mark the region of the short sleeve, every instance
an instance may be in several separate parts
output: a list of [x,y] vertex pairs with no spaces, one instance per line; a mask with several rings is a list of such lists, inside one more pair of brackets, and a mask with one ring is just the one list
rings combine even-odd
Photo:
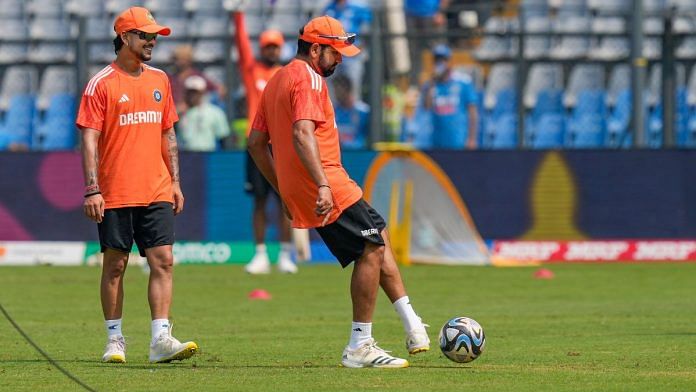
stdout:
[[86,89],[82,97],[76,121],[76,125],[81,128],[91,128],[102,132],[104,123],[106,108],[106,102],[107,98],[106,89],[104,83],[99,83],[91,94],[88,94],[88,90]]
[[472,82],[466,81],[462,81],[462,87],[463,101],[468,105],[476,105],[478,100],[476,91]]
[[294,83],[291,95],[291,104],[292,122],[294,123],[300,120],[311,120],[317,123],[322,123],[326,121],[326,116],[323,109],[324,107],[323,94],[327,88],[323,79],[317,73],[311,73],[305,78],[300,79]]
[[167,94],[166,103],[163,111],[162,124],[162,131],[172,128],[179,119],[178,115],[176,111],[176,107],[173,98],[171,86],[169,78],[165,78],[167,87]]
[[261,100],[256,111],[256,115],[255,115],[251,129],[253,129],[264,132],[268,132],[268,126],[265,114],[264,106],[265,102],[265,90],[262,95]]

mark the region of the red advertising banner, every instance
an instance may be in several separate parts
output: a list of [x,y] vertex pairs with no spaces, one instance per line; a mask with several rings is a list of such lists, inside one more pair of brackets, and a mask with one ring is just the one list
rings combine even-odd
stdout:
[[608,241],[493,241],[492,256],[496,258],[512,260],[554,262],[630,262],[653,261],[696,261],[696,241],[686,240],[612,240]]

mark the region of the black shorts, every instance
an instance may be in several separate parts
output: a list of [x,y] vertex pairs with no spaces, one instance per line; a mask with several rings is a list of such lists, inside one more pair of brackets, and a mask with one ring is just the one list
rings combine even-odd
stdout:
[[385,243],[381,233],[386,226],[383,218],[365,201],[362,199],[357,202],[345,210],[335,222],[323,227],[317,227],[316,230],[319,234],[331,252],[345,269],[352,261],[359,259],[363,254],[366,241],[379,245],[384,245]]
[[245,191],[256,198],[259,199],[267,198],[269,194],[277,195],[271,184],[266,179],[258,168],[250,154],[247,151]]
[[110,209],[106,209],[102,222],[98,224],[99,237],[102,252],[109,248],[129,253],[132,248],[134,240],[138,247],[140,255],[145,257],[145,249],[165,245],[174,245],[174,215],[172,204],[168,202],[157,202],[145,207],[129,207]]

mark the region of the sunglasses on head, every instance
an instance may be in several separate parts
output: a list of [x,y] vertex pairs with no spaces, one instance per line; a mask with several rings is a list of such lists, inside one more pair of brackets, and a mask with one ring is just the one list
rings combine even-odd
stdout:
[[356,39],[356,34],[354,33],[346,33],[346,35],[344,36],[328,35],[321,35],[323,34],[317,35],[322,38],[344,41],[346,44],[350,45],[354,43]]
[[128,31],[128,33],[131,33],[136,35],[142,40],[149,42],[157,39],[158,33],[148,33],[137,30],[130,30],[132,31]]

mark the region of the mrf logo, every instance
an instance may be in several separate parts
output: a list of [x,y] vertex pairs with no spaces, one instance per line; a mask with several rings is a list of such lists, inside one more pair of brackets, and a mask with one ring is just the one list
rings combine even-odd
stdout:
[[378,230],[375,228],[369,228],[371,229],[361,230],[361,235],[364,237],[378,234]]

